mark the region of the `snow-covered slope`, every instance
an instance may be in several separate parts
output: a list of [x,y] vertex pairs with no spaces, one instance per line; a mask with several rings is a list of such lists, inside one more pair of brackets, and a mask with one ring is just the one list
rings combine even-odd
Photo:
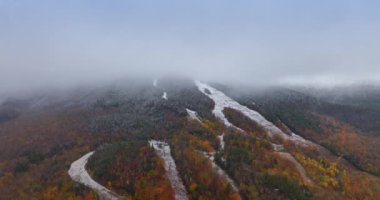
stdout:
[[226,95],[220,91],[206,84],[202,83],[196,80],[195,83],[201,92],[206,95],[214,101],[215,106],[212,112],[215,116],[223,121],[226,126],[234,127],[237,128],[237,127],[230,123],[225,116],[223,112],[224,108],[231,108],[239,111],[249,118],[257,123],[263,127],[266,131],[269,136],[278,135],[284,139],[289,140],[296,142],[300,144],[309,145],[314,144],[304,139],[300,136],[292,132],[290,136],[282,131],[272,123],[266,119],[259,113],[255,111],[250,109],[247,107],[240,104]]
[[[162,98],[166,100],[168,100],[167,93],[168,92],[163,92]],[[153,86],[157,88],[158,82],[157,78],[156,80],[155,78],[153,81]]]
[[[227,181],[231,186],[234,191],[239,192],[239,190],[234,182],[224,170],[215,163],[215,158],[214,156],[215,152],[210,153],[202,152],[204,155],[206,157],[211,161],[212,167],[216,170],[217,174],[227,180]],[[201,122],[196,112],[189,109],[186,109],[190,119],[193,119],[199,122]],[[223,134],[219,136],[218,137],[220,141],[220,151],[223,151],[224,149],[224,138],[223,140],[224,135]]]
[[201,122],[201,120],[199,118],[197,113],[195,113],[197,112],[186,108],[186,110],[190,119],[197,120],[195,121]]
[[[215,106],[213,110],[213,114],[218,118],[222,120],[226,126],[230,126],[238,128],[231,124],[225,116],[223,112],[224,108],[232,108],[237,110],[241,112],[246,116],[260,125],[264,128],[269,136],[278,135],[284,139],[293,141],[294,143],[310,146],[316,146],[315,144],[293,133],[292,132],[290,136],[282,131],[272,123],[265,119],[261,114],[242,105],[232,99],[216,89],[206,84],[202,83],[196,80],[195,82],[199,90],[213,100],[215,104]],[[305,170],[301,164],[290,154],[285,152],[277,152],[281,157],[288,160],[294,164],[301,177],[306,184],[311,184],[312,182],[307,176]],[[223,137],[220,137],[221,141],[223,141]],[[279,145],[271,144],[275,147]],[[224,148],[224,141],[222,148]],[[243,133],[244,131],[240,129]]]
[[220,144],[220,150],[223,151],[225,146],[224,137],[224,132],[223,134],[218,136],[218,137]]
[[93,155],[94,152],[90,152],[88,153],[72,163],[68,173],[70,175],[71,179],[88,187],[95,191],[98,195],[100,199],[105,200],[115,200],[119,199],[119,196],[113,192],[109,190],[92,179],[86,170],[85,167],[89,158]]
[[188,199],[186,190],[179,176],[174,160],[171,155],[171,151],[170,147],[167,143],[159,141],[154,140],[150,140],[149,143],[155,150],[155,151],[159,157],[161,157],[164,161],[164,166],[166,173],[167,176],[175,193],[175,199],[178,200],[186,200]]
[[215,158],[213,154],[203,153],[205,156],[206,157],[211,161],[212,165],[212,166],[220,176],[226,179],[227,181],[231,186],[234,191],[239,192],[239,190],[236,185],[235,183],[223,169],[218,166],[215,162]]
[[163,99],[168,100],[167,93],[168,92],[164,92],[162,96]]

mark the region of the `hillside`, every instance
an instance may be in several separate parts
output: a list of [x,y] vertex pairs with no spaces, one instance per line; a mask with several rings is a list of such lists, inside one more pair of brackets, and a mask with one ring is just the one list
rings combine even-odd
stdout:
[[[85,88],[69,91],[41,94],[28,98],[7,100],[0,107],[0,199],[170,199],[380,199],[380,158],[378,154],[380,141],[377,126],[380,116],[376,109],[359,111],[368,107],[334,101],[293,88],[270,88],[263,90],[214,84],[178,78],[164,78],[156,80],[125,80],[100,87]],[[366,121],[367,124],[355,123],[356,119]]]

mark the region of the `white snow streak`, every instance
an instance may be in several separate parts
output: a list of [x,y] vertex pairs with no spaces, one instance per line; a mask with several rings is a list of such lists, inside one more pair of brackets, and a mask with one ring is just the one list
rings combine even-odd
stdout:
[[249,118],[262,126],[266,131],[269,136],[278,135],[284,139],[293,141],[301,144],[308,145],[314,144],[304,139],[300,136],[295,134],[296,133],[291,133],[291,135],[286,134],[272,123],[266,119],[259,113],[255,111],[250,109],[247,107],[240,104],[226,95],[220,91],[206,84],[202,83],[198,81],[194,81],[200,91],[206,95],[210,98],[215,102],[215,106],[212,112],[215,116],[223,121],[226,126],[234,127],[237,128],[237,127],[230,123],[225,116],[223,112],[224,108],[231,108],[239,111]]
[[155,151],[159,157],[161,157],[164,161],[164,166],[166,173],[167,176],[175,193],[175,199],[178,200],[188,200],[187,193],[185,188],[179,176],[174,160],[171,155],[171,152],[170,147],[167,143],[159,141],[154,140],[150,140],[149,143],[155,150]]
[[216,170],[217,174],[226,179],[229,184],[230,184],[232,188],[235,192],[239,192],[239,191],[235,183],[234,182],[225,171],[216,164],[215,161],[214,153],[209,154],[205,152],[202,153],[211,161],[212,165],[212,167]]
[[[153,81],[153,86],[156,87],[157,87],[158,83],[158,81],[159,80],[155,79]],[[163,99],[168,100],[167,96],[167,92],[164,92],[162,96]]]
[[[224,178],[231,186],[234,191],[239,192],[239,191],[235,183],[234,182],[224,170],[215,163],[215,158],[214,156],[215,152],[212,153],[200,152],[203,153],[205,157],[206,157],[211,161],[213,169],[215,169],[218,175]],[[186,108],[186,110],[188,114],[190,119],[193,119],[198,121],[201,122],[196,112]],[[220,151],[223,151],[224,149],[225,144],[224,141],[224,134],[217,136],[219,140],[220,144]]]
[[168,100],[167,96],[167,92],[164,92],[162,96],[163,99]]
[[71,179],[88,187],[95,191],[98,195],[100,199],[107,200],[115,200],[119,199],[119,196],[113,192],[109,190],[92,179],[86,170],[85,167],[90,156],[91,157],[92,156],[94,152],[90,152],[88,153],[71,164],[71,166],[68,172],[69,176],[70,175]]
[[221,135],[217,136],[219,140],[220,144],[220,148],[222,148],[219,150],[223,151],[225,146],[224,137],[224,133]]
[[[224,122],[226,126],[233,126],[228,120],[223,113],[223,109],[227,107],[235,109],[241,112],[252,120],[261,125],[266,131],[269,136],[271,136],[274,134],[278,135],[284,139],[293,141],[299,144],[310,146],[315,146],[315,144],[309,141],[294,133],[291,133],[291,135],[286,134],[272,123],[265,119],[261,114],[242,105],[227,96],[223,93],[210,86],[205,84],[195,80],[195,82],[199,90],[210,98],[215,102],[215,106],[213,112],[213,114]],[[291,154],[284,152],[277,152],[280,156],[291,161],[295,165],[303,180],[307,184],[311,184],[312,182],[307,176],[305,171],[303,167]],[[275,150],[283,150],[283,146],[281,145],[272,144]]]
[[186,108],[186,110],[190,119],[197,120],[195,121],[201,122],[200,118],[198,116],[197,112]]

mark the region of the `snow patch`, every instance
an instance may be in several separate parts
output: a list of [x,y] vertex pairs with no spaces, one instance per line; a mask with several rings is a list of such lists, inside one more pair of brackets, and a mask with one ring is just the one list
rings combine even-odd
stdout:
[[190,119],[197,120],[195,121],[201,122],[200,118],[198,116],[197,112],[186,108],[186,110]]
[[278,135],[284,139],[293,141],[301,144],[308,145],[313,145],[313,143],[309,141],[294,133],[291,133],[291,135],[286,134],[272,123],[266,119],[259,113],[255,111],[250,109],[247,107],[240,104],[226,95],[220,91],[206,84],[202,83],[198,81],[194,81],[196,85],[201,92],[213,100],[215,104],[215,106],[212,112],[218,118],[223,121],[226,126],[234,127],[240,129],[229,122],[225,116],[223,112],[224,108],[231,108],[239,111],[249,118],[262,126],[266,131],[269,136]]
[[167,96],[167,92],[164,92],[162,96],[163,99],[168,100]]
[[153,82],[153,86],[156,87],[157,87],[158,80],[156,79],[154,79]]
[[109,190],[92,179],[86,170],[85,167],[89,158],[93,155],[94,151],[88,153],[72,163],[68,172],[68,173],[71,178],[71,179],[88,187],[95,191],[98,195],[100,199],[107,200],[115,200],[119,199],[119,196],[113,192]]
[[171,151],[170,147],[167,143],[159,141],[154,140],[150,140],[149,143],[155,150],[155,151],[159,157],[164,160],[164,166],[166,173],[167,176],[175,193],[175,199],[178,200],[188,200],[187,193],[182,181],[179,176],[174,160],[171,155]]
[[219,140],[220,144],[220,150],[223,151],[224,151],[225,146],[224,137],[224,133],[221,135],[217,136]]
[[[231,186],[233,190],[239,194],[239,199],[241,199],[239,192],[239,190],[232,178],[230,178],[228,174],[215,162],[215,152],[208,153],[206,152],[199,152],[203,154],[203,155],[211,161],[212,166],[215,171],[216,169],[217,174],[225,179]],[[219,152],[223,151],[225,146],[224,139],[224,133],[221,135],[217,136],[219,140],[220,144],[220,147]],[[222,161],[225,162],[225,161],[222,157]]]
[[[257,123],[261,125],[266,131],[269,136],[273,136],[274,133],[287,140],[290,140],[300,144],[307,145],[316,145],[311,142],[292,132],[291,135],[286,134],[272,123],[265,119],[261,114],[242,105],[232,99],[221,92],[210,86],[205,84],[195,80],[195,82],[199,90],[213,100],[215,104],[215,106],[213,110],[213,114],[218,118],[222,120],[226,126],[233,126],[228,120],[223,113],[223,109],[227,107],[232,108],[241,112],[246,116]],[[286,152],[275,152],[281,157],[288,160],[294,164],[302,179],[305,184],[312,184],[312,181],[308,177],[302,165],[290,154]],[[284,149],[282,145],[277,145],[272,143],[275,151],[283,151]],[[218,136],[221,141],[221,148],[224,148],[223,134],[222,136]],[[214,159],[211,156],[210,159]],[[223,140],[223,146],[222,144]]]
[[208,154],[210,153],[203,152],[204,156],[210,160],[212,164],[212,167],[216,170],[217,174],[226,179],[229,184],[230,184],[232,188],[235,192],[239,192],[239,191],[235,183],[223,169],[218,166],[215,162],[215,160],[214,153]]
[[278,152],[283,151],[285,151],[284,146],[282,145],[271,143],[274,151]]

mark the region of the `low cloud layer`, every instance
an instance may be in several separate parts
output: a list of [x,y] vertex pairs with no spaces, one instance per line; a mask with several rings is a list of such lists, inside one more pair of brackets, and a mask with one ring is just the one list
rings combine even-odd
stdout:
[[189,2],[169,1],[122,1],[112,2],[68,0],[58,3],[54,1],[24,1],[0,0],[0,93],[27,90],[46,87],[65,87],[79,84],[100,82],[130,76],[158,76],[168,74],[177,74],[215,81],[233,81],[254,84],[296,83],[333,84],[380,81],[380,41],[379,37],[380,33],[380,3],[373,1],[329,1],[307,2],[299,0],[287,1],[270,1],[266,3],[255,3],[251,1],[193,1]]

